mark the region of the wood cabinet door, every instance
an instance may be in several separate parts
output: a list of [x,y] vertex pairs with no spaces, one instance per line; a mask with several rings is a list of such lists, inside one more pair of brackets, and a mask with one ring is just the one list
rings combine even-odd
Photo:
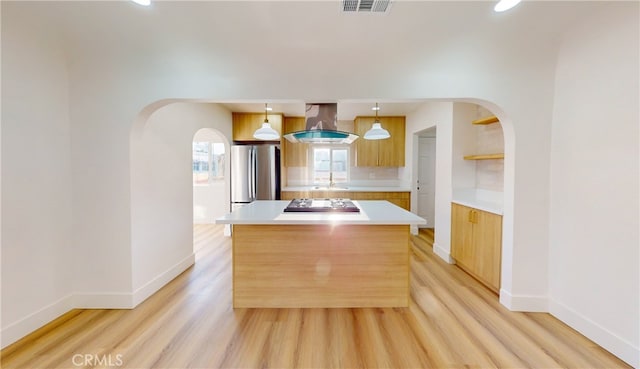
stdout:
[[478,212],[477,223],[474,230],[475,246],[477,258],[474,267],[479,278],[498,293],[500,286],[501,260],[501,255],[502,217],[492,213],[476,210]]
[[472,268],[475,257],[475,252],[473,242],[473,209],[468,207],[457,204],[452,204],[451,235],[451,255],[456,261],[459,264],[466,269]]
[[[254,132],[260,127],[264,121],[264,113],[232,113],[232,132],[234,141],[260,141],[253,137]],[[268,114],[267,117],[273,129],[282,134],[282,114]]]
[[457,204],[452,204],[451,245],[451,255],[459,266],[495,292],[499,293],[500,286],[501,250],[502,216]]
[[[283,161],[283,165],[286,167],[307,167],[307,160],[309,144],[303,143],[292,143],[283,137],[281,141]],[[285,134],[305,130],[305,117],[285,117],[283,124],[283,134]]]
[[373,125],[376,117],[356,117],[354,125],[355,131],[360,137],[356,142],[356,156],[355,165],[362,167],[399,167],[405,165],[405,134],[406,128],[405,117],[401,116],[393,117],[380,117],[378,118],[383,128],[388,130],[391,137],[387,139],[377,140],[368,140],[364,139],[364,135]]
[[373,167],[378,166],[378,146],[379,140],[368,140],[364,139],[364,135],[371,127],[376,117],[356,117],[354,124],[355,133],[360,137],[355,142],[356,149],[355,166],[362,167]]
[[383,128],[389,131],[391,137],[387,139],[379,140],[378,155],[378,166],[385,167],[398,167],[405,166],[405,117],[399,116],[401,117],[380,117],[380,121]]

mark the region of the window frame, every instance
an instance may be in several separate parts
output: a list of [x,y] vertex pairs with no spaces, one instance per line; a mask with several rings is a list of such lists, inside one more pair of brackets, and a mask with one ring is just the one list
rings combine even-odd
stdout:
[[351,165],[350,166],[351,146],[349,145],[324,145],[321,144],[317,145],[310,145],[308,152],[308,162],[312,164],[308,166],[310,172],[308,173],[310,180],[313,185],[330,185],[329,181],[320,181],[316,180],[316,172],[315,149],[329,149],[329,173],[333,173],[334,155],[334,150],[344,150],[346,153],[346,168],[345,166],[346,176],[345,180],[337,180],[333,178],[334,184],[344,184],[349,182],[351,173],[350,169]]
[[[226,149],[223,144],[225,143],[209,141],[193,141],[192,146],[192,186],[211,186],[214,182],[224,181],[224,167],[226,164]],[[207,144],[207,158],[206,162],[207,170],[206,168],[207,181],[200,183],[196,182],[195,157],[195,148],[196,144]],[[223,145],[222,159],[221,164],[222,164],[221,173],[218,165],[217,176],[214,176],[214,166],[215,152],[214,145]],[[202,170],[197,173],[206,173]],[[203,163],[205,161],[198,161]]]

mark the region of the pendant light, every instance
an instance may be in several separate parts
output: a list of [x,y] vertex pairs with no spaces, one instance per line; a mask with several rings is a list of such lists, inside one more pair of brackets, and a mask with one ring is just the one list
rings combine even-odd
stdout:
[[381,124],[378,118],[378,113],[379,109],[377,102],[375,108],[371,108],[376,111],[376,116],[371,129],[366,132],[363,139],[371,140],[375,140],[386,139],[390,137],[390,135],[388,131],[381,127]]
[[271,126],[268,120],[267,113],[269,109],[267,103],[265,103],[265,118],[263,123],[261,127],[254,132],[253,137],[260,140],[264,140],[271,141],[280,139],[280,134],[275,130]]

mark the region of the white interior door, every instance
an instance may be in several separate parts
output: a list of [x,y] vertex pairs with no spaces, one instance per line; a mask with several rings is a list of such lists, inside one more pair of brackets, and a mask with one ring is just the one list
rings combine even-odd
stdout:
[[419,137],[418,177],[417,188],[418,215],[427,220],[427,224],[419,227],[434,228],[435,206],[435,164],[436,142],[436,138],[427,138]]

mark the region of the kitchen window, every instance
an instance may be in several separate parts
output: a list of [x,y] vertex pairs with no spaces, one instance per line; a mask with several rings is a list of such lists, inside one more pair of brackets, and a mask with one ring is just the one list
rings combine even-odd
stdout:
[[312,147],[312,160],[313,164],[312,171],[312,179],[314,184],[319,184],[330,185],[330,182],[337,183],[347,183],[349,179],[349,147]]

